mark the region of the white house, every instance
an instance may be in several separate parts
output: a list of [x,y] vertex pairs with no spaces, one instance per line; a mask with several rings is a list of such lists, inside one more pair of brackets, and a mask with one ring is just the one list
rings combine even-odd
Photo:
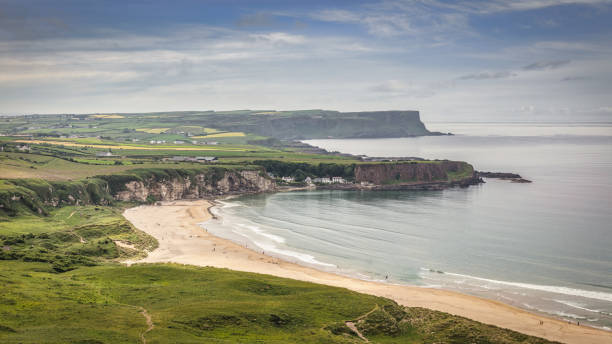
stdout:
[[111,153],[113,152],[107,151],[105,152],[97,152],[96,155],[98,157],[111,157],[116,156]]
[[196,161],[201,162],[210,162],[217,161],[218,159],[217,157],[205,156],[203,157],[199,156],[195,158]]
[[17,148],[19,151],[30,151],[30,147],[28,145],[22,144],[23,145],[18,145]]
[[332,182],[330,178],[326,177],[322,178],[316,178],[313,180],[315,184],[316,183],[327,184],[331,184]]
[[342,177],[332,177],[332,183],[342,183],[342,184],[346,182]]
[[306,184],[312,184],[312,179],[310,177],[306,177],[304,181],[305,181]]
[[283,176],[281,179],[283,182],[290,183],[295,181],[295,179],[296,178],[292,177]]
[[175,139],[174,144],[184,144],[185,142],[181,140],[176,140]]

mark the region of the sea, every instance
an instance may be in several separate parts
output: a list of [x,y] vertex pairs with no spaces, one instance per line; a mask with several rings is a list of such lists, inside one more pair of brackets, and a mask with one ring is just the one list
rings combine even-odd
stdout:
[[368,280],[445,289],[495,300],[537,313],[612,331],[612,123],[427,123],[431,131],[450,132],[455,135],[382,139],[341,139],[309,140],[304,142],[332,151],[380,157],[414,157],[468,161],[479,171],[514,172],[534,182],[529,184],[513,183],[507,180],[489,179],[482,185],[436,191],[303,191],[243,196],[224,200],[212,210],[220,217],[204,224],[209,232],[271,255],[323,270]]

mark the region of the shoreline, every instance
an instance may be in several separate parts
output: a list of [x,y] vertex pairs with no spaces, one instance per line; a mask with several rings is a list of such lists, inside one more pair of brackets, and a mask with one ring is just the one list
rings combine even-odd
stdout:
[[391,284],[362,280],[319,270],[289,262],[253,251],[231,241],[210,234],[198,225],[214,217],[209,210],[213,205],[211,201],[204,200],[174,201],[164,202],[160,205],[143,205],[125,210],[123,214],[136,228],[156,238],[160,246],[143,259],[136,261],[126,261],[127,265],[135,263],[156,263],[169,262],[201,266],[207,266],[258,273],[345,288],[358,292],[389,298],[404,306],[429,308],[461,316],[484,323],[559,342],[585,344],[590,343],[612,343],[612,332],[602,330],[586,326],[582,326],[528,312],[497,301],[480,298],[451,291],[413,286]]

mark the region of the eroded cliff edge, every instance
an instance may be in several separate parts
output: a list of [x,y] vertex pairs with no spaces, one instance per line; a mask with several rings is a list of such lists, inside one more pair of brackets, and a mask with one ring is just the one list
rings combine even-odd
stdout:
[[153,176],[142,180],[127,181],[121,188],[115,191],[113,195],[114,199],[122,201],[137,201],[141,202],[152,201],[163,201],[183,199],[196,199],[211,196],[265,192],[274,191],[276,187],[274,181],[264,176],[261,171],[249,170],[241,171],[227,171],[221,174],[216,178],[207,173],[200,173],[190,176],[182,176],[166,179],[159,179]]
[[[0,210],[12,216],[17,215],[20,210],[27,210],[46,215],[50,207],[91,204],[108,205],[116,201],[145,202],[168,201],[182,199],[195,199],[225,195],[270,192],[278,190],[277,184],[262,166],[251,165],[231,168],[212,166],[190,169],[141,169],[131,170],[121,174],[103,175],[76,181],[56,182],[37,179],[24,179],[0,180]],[[349,182],[340,184],[317,185],[322,188],[353,190],[437,190],[454,186],[466,186],[483,182],[470,164],[456,161],[412,161],[407,162],[354,164],[333,166],[340,168],[332,168],[330,164],[312,165],[312,171],[308,170],[313,176],[332,177],[341,172]],[[298,171],[303,174],[307,164],[280,162],[276,166],[284,171],[283,175],[291,175]]]

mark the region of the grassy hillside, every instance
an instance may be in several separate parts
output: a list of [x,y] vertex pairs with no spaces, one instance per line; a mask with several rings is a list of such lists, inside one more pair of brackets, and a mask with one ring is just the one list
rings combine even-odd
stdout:
[[173,265],[137,265],[128,267],[117,264],[121,259],[138,257],[155,248],[156,240],[134,229],[121,215],[121,208],[106,206],[66,206],[51,209],[47,216],[21,208],[18,217],[0,217],[0,343],[135,343],[226,343],[359,343],[363,341],[345,323],[351,321],[361,334],[374,343],[548,343],[542,340],[442,313],[421,309],[404,309],[387,299],[360,294],[343,289],[256,274],[220,269]]
[[[13,217],[7,217],[0,211],[0,261],[46,262],[52,271],[63,272],[82,266],[91,266],[115,261],[119,259],[132,258],[146,255],[143,251],[157,248],[157,242],[151,237],[135,229],[121,214],[120,208],[97,206],[66,206],[58,209],[52,209],[47,216],[40,215],[24,209],[19,209],[19,216]],[[118,246],[114,241],[120,241],[133,247],[131,248]]]
[[[86,267],[60,274],[50,273],[46,264],[7,262],[0,265],[0,341],[4,343],[135,343],[139,342],[158,343],[363,343],[346,325],[345,321],[353,321],[361,333],[374,343],[548,343],[547,341],[425,309],[399,307],[388,299],[360,294],[343,289],[256,274],[219,269],[172,265],[138,265],[130,267],[112,266]],[[145,315],[150,317],[151,323],[147,323]]]

